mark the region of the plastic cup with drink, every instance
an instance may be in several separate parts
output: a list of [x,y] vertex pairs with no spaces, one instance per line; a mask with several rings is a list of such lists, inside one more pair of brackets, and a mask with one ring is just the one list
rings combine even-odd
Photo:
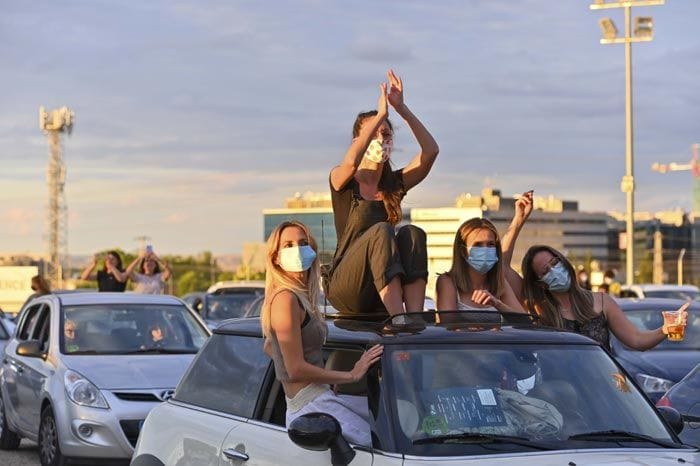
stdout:
[[661,311],[664,319],[664,324],[667,329],[667,336],[670,341],[682,341],[684,338],[686,324],[684,316],[686,310],[691,303],[687,303],[677,310],[673,311]]

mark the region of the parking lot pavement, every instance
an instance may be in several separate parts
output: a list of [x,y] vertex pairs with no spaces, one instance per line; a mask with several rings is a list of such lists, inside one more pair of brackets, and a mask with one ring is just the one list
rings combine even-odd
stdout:
[[5,466],[39,466],[40,464],[38,453],[38,447],[36,443],[23,439],[18,450],[12,451],[8,451],[0,450],[0,465]]

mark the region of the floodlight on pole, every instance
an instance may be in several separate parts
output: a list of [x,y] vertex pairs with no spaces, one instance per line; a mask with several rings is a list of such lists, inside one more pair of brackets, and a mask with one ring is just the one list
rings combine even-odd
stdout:
[[589,7],[592,10],[619,8],[624,8],[625,28],[623,37],[617,37],[617,29],[610,18],[604,18],[599,21],[603,36],[600,41],[601,44],[608,44],[621,43],[625,45],[625,115],[626,119],[625,130],[625,163],[626,169],[620,185],[621,189],[626,195],[626,267],[626,284],[631,286],[634,282],[634,194],[635,189],[633,163],[633,130],[632,97],[632,54],[631,43],[636,42],[651,41],[653,37],[653,21],[651,17],[639,17],[634,19],[634,35],[632,29],[631,10],[632,6],[655,6],[665,4],[665,0],[629,0],[617,1],[593,0]]

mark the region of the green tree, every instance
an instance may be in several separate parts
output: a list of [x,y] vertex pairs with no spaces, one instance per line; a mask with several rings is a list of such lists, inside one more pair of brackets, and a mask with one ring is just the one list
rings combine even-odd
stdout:
[[175,284],[175,293],[179,296],[192,292],[206,290],[210,284],[210,276],[200,271],[190,270],[183,273],[177,280]]

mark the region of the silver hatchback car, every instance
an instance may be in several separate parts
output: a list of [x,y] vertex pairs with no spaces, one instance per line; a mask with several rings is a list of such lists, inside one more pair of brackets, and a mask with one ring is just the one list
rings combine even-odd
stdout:
[[69,459],[130,459],[143,422],[152,408],[170,397],[184,372],[210,333],[203,321],[180,300],[174,297],[120,293],[76,293],[43,296],[30,302],[21,312],[14,335],[5,348],[0,374],[0,449],[16,449],[22,437],[38,441],[41,465],[62,465]]

